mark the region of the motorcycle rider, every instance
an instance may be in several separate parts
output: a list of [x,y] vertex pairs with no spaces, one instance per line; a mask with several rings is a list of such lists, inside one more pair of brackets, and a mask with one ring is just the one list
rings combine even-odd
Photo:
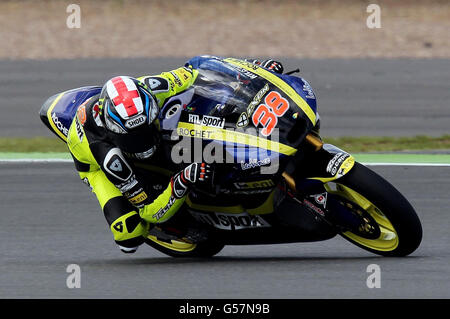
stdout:
[[[183,92],[192,86],[198,74],[197,70],[187,64],[185,66],[153,76],[152,75],[135,78],[127,76],[116,76],[105,83],[100,94],[92,97],[79,107],[69,130],[67,144],[80,177],[95,193],[115,240],[121,250],[126,253],[133,253],[144,241],[152,225],[159,224],[164,225],[182,206],[189,188],[194,184],[210,182],[212,168],[207,163],[192,163],[174,174],[168,175],[173,166],[162,153],[158,118],[159,110],[169,98]],[[261,62],[257,60],[246,60],[277,73],[283,73],[283,67],[280,62],[270,59]],[[149,178],[144,178],[138,170],[135,163],[145,162],[153,165],[153,175]],[[176,229],[172,229],[180,237],[187,235]]]

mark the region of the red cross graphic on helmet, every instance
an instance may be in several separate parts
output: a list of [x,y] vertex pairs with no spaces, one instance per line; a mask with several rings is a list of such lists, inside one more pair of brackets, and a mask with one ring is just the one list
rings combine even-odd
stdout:
[[[137,114],[138,110],[133,99],[135,98],[139,98],[139,93],[137,89],[138,88],[130,90],[127,86],[122,77],[116,77],[111,80],[114,86],[117,91],[118,95],[112,99],[114,103],[117,107],[118,105],[122,104],[126,111],[128,116],[132,116]],[[131,82],[133,85],[134,86],[134,82]]]

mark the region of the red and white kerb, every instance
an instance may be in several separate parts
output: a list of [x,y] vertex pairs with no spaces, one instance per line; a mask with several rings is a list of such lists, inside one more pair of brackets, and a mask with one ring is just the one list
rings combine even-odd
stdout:
[[122,119],[127,119],[138,114],[142,113],[144,107],[138,91],[138,89],[134,82],[130,79],[126,77],[118,76],[110,80],[106,83],[106,87],[108,95],[116,106],[116,109]]

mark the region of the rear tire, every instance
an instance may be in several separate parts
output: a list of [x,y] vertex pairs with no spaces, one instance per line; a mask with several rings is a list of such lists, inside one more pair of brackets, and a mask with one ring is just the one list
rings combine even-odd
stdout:
[[225,245],[221,243],[208,241],[195,244],[189,244],[181,242],[176,241],[172,241],[172,243],[168,243],[160,241],[154,237],[152,238],[147,238],[145,241],[148,245],[161,252],[169,256],[179,258],[208,258],[212,257],[217,254],[223,249]]
[[[351,194],[352,190],[367,200],[368,202],[361,201],[366,204],[369,202],[375,206],[375,209],[372,205],[372,211],[376,212],[382,211],[383,218],[373,212],[370,214],[381,220],[387,219],[390,224],[394,229],[391,235],[395,233],[397,237],[391,246],[385,244],[388,242],[383,238],[389,238],[386,234],[382,234],[378,239],[372,240],[363,238],[349,232],[340,233],[342,236],[354,244],[370,252],[384,256],[396,257],[409,255],[419,247],[422,239],[422,228],[421,223],[414,209],[405,197],[393,186],[383,178],[368,168],[357,162],[350,172],[334,182],[338,185],[342,185],[348,188],[347,193]],[[334,192],[335,195],[341,196],[339,192]],[[349,195],[342,195],[348,199]],[[391,234],[388,230],[387,234]]]

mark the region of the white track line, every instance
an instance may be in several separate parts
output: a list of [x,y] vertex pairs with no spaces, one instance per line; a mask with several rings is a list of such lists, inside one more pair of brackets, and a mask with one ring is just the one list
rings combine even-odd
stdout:
[[56,163],[71,163],[74,161],[70,159],[0,159],[0,163],[45,163],[49,162]]
[[381,163],[383,162],[377,163],[362,163],[364,162],[360,163],[367,166],[418,166],[425,167],[429,166],[431,167],[435,166],[440,167],[445,167],[450,166],[450,163]]

